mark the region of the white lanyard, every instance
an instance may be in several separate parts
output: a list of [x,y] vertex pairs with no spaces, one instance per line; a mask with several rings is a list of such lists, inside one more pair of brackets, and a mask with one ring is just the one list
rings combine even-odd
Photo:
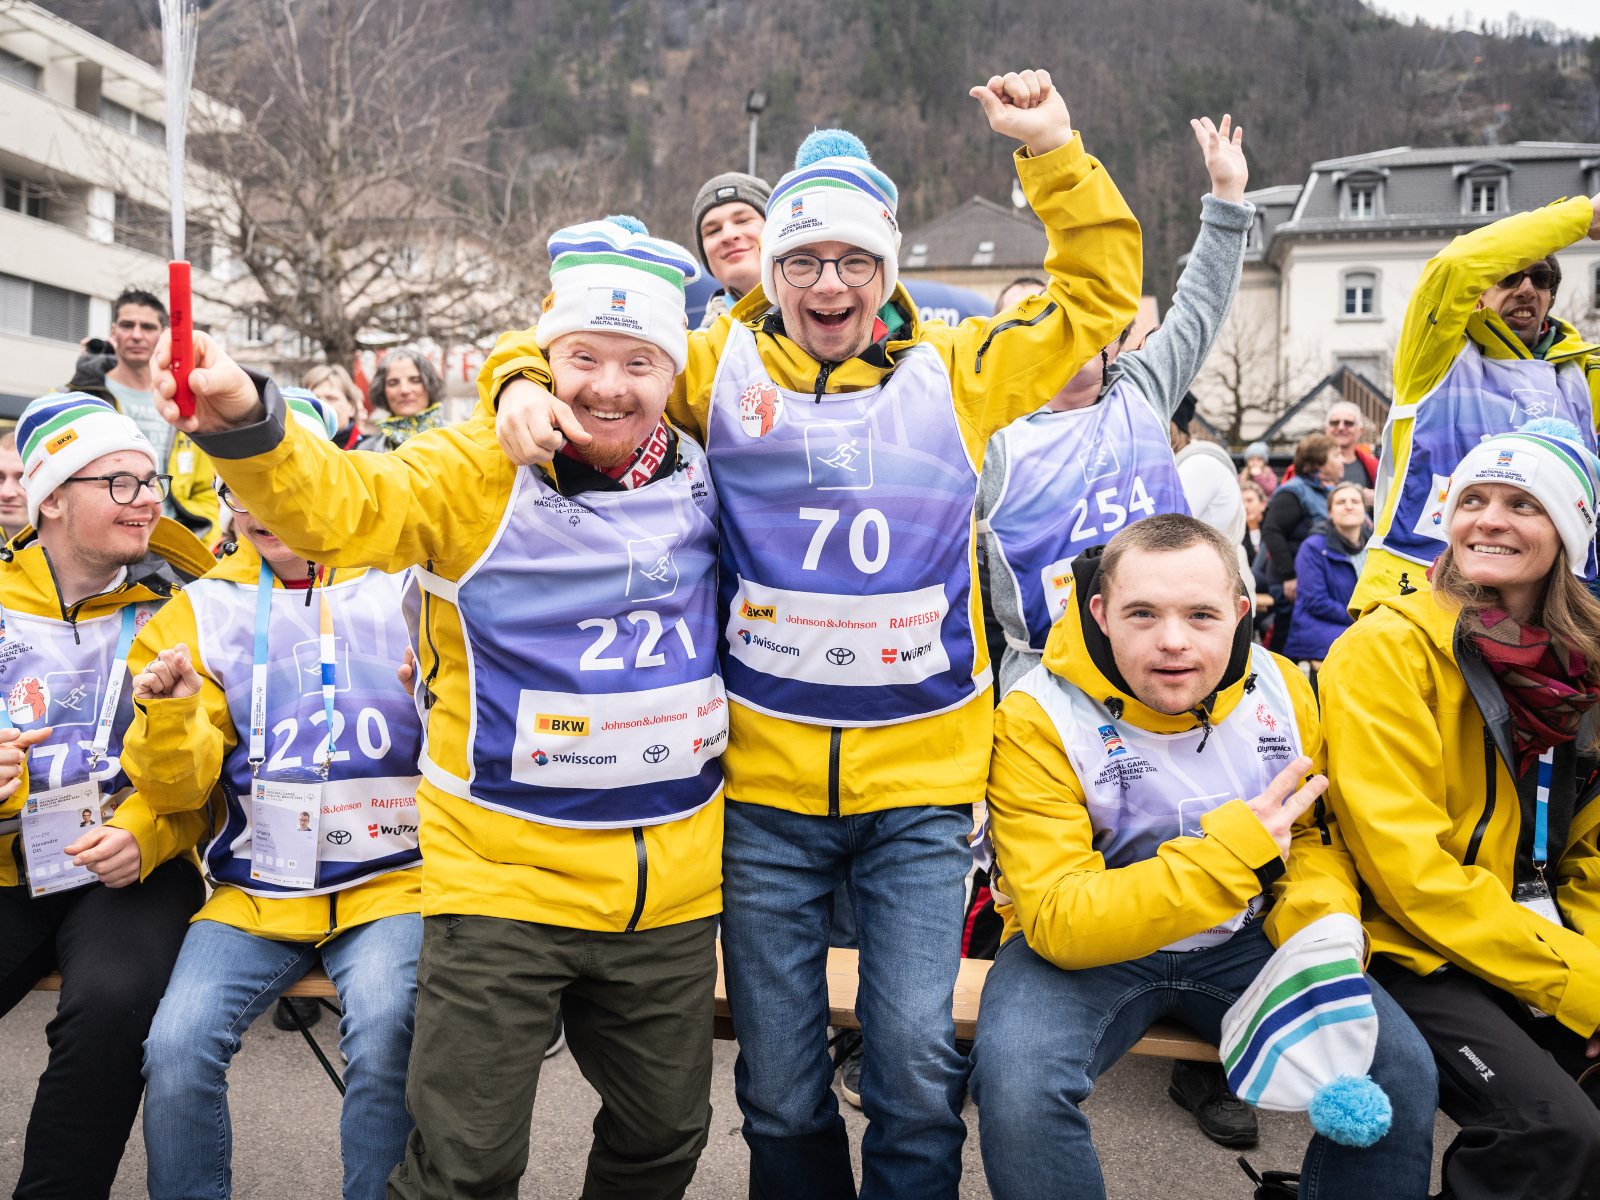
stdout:
[[[252,670],[248,763],[253,775],[257,775],[266,758],[266,744],[268,649],[274,575],[268,564],[262,560],[258,580]],[[325,594],[321,597],[319,640],[322,690],[328,732],[326,757],[320,767],[323,777],[327,776],[334,753],[334,703],[335,659],[331,609]]]
[[127,661],[136,630],[136,605],[128,604],[122,610],[119,637],[91,747],[89,767],[92,771],[106,755],[127,671]]

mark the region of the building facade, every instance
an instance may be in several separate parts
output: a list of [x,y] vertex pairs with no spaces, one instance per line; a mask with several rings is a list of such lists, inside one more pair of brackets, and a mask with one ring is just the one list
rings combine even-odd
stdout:
[[[127,287],[145,288],[165,298],[169,232],[163,79],[160,70],[25,0],[0,0],[0,325],[0,418],[14,417],[28,400],[64,385],[71,378],[81,338],[108,333],[111,301]],[[224,286],[223,239],[193,225],[187,230],[187,254],[194,266],[197,324],[225,323],[227,310],[204,304],[198,294]],[[221,198],[204,171],[191,166],[185,177],[196,209],[219,210]],[[198,93],[191,102],[215,128],[238,117]]]
[[[1214,424],[1224,427],[1237,421],[1241,445],[1276,425],[1271,441],[1280,449],[1321,426],[1326,409],[1340,394],[1338,387],[1325,387],[1286,422],[1280,420],[1318,382],[1346,368],[1386,397],[1392,393],[1392,359],[1411,292],[1425,264],[1456,236],[1514,213],[1536,209],[1564,197],[1600,193],[1600,144],[1521,142],[1508,145],[1416,149],[1402,147],[1314,163],[1306,181],[1247,193],[1259,211],[1249,239],[1240,293],[1230,320],[1194,390]],[[1552,311],[1592,337],[1600,330],[1600,243],[1582,240],[1559,253],[1564,278]]]

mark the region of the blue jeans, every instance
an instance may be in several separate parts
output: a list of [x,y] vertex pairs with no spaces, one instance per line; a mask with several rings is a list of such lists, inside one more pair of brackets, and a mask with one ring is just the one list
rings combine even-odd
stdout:
[[722,944],[728,1000],[740,1049],[734,1077],[755,1182],[767,1200],[829,1200],[856,1195],[845,1129],[831,1085],[834,1069],[827,1050],[828,1005],[825,972],[834,888],[845,882],[859,929],[860,969],[856,1009],[870,1051],[861,1078],[862,1107],[870,1122],[862,1144],[862,1198],[955,1198],[966,1129],[960,1115],[967,1069],[955,1048],[951,1005],[958,968],[965,876],[970,866],[969,807],[907,807],[843,817],[813,816],[729,800],[725,816]]
[[203,920],[191,925],[145,1046],[144,1074],[147,1082],[143,1117],[151,1200],[221,1200],[231,1193],[231,1126],[228,1112],[226,1072],[246,1027],[320,960],[336,988],[342,1009],[340,1048],[348,1059],[340,1127],[345,1200],[382,1200],[390,1171],[403,1159],[412,1123],[403,1100],[411,1045],[422,922],[419,914],[399,914],[357,926],[322,946],[264,938],[224,924]]
[[[1118,1060],[1159,1017],[1177,1019],[1214,1044],[1220,1038],[1220,1019],[1257,976],[1274,951],[1258,923],[1219,946],[1185,953],[1158,952],[1140,959],[1089,969],[1061,970],[1036,954],[1019,935],[1000,949],[983,991],[973,1058],[972,1092],[980,1110],[984,1168],[994,1200],[1098,1200],[1106,1194],[1087,1119],[1079,1107],[1091,1092],[1095,1079]],[[1424,1200],[1429,1189],[1437,1079],[1429,1047],[1400,1008],[1369,975],[1380,1024],[1371,1076],[1390,1097],[1394,1112],[1391,1130],[1370,1149],[1344,1147],[1316,1134],[1302,1161],[1301,1200]]]

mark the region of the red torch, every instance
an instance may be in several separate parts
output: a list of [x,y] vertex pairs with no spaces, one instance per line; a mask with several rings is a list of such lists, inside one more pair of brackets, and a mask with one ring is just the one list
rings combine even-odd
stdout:
[[189,376],[194,364],[193,325],[190,263],[185,260],[169,262],[169,300],[171,341],[171,367],[176,383],[175,401],[181,416],[188,417],[194,414],[194,401],[189,386]]

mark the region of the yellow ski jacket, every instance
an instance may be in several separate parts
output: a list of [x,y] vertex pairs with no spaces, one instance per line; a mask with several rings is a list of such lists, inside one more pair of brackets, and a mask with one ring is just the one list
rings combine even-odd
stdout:
[[1334,645],[1321,673],[1320,690],[1329,760],[1330,804],[1361,876],[1361,915],[1374,951],[1384,952],[1420,976],[1452,962],[1545,1012],[1584,1037],[1594,1035],[1600,1018],[1600,806],[1579,794],[1564,852],[1552,842],[1553,877],[1547,877],[1568,927],[1559,927],[1513,902],[1511,893],[1522,818],[1517,783],[1506,766],[1510,731],[1496,744],[1497,720],[1486,720],[1478,696],[1491,711],[1505,706],[1492,679],[1475,693],[1460,667],[1455,645],[1457,613],[1444,608],[1428,590],[1376,601]]
[[[912,322],[885,346],[890,358],[916,343],[938,350],[952,381],[956,414],[971,461],[980,465],[990,435],[1041,405],[1131,322],[1137,310],[1142,272],[1140,227],[1106,171],[1075,136],[1068,144],[1036,158],[1019,149],[1013,160],[1026,195],[1048,231],[1048,290],[991,319],[971,318],[956,327],[921,323],[903,286],[892,297]],[[893,725],[838,730],[766,715],[730,700],[730,739],[723,761],[728,798],[814,815],[847,815],[901,806],[966,804],[982,799],[991,746],[993,702],[986,691],[954,711]],[[716,368],[735,319],[754,332],[763,365],[779,387],[814,392],[822,366],[786,337],[761,329],[770,302],[758,286],[708,329],[689,333],[688,361],[667,408],[668,418],[703,442]],[[485,412],[507,380],[522,374],[549,388],[550,371],[530,329],[504,335],[478,377]],[[828,372],[822,389],[829,394],[877,387],[891,369],[853,358]],[[983,628],[974,551],[969,553],[971,626]],[[979,636],[975,671],[983,671],[988,651]]]
[[[61,620],[87,620],[119,612],[130,603],[160,603],[169,599],[162,580],[146,579],[124,584],[69,607],[64,605],[48,560],[31,526],[15,537],[11,557],[0,556],[0,601],[6,610]],[[193,849],[210,827],[204,812],[157,816],[135,803],[130,806],[131,795],[123,798],[108,825],[130,831],[139,843],[141,881],[165,861],[186,854],[199,865]],[[175,520],[160,518],[149,542],[149,551],[190,579],[203,576],[215,562],[202,544]],[[0,836],[0,886],[14,886],[21,881],[22,848],[15,833]],[[18,817],[28,795],[30,780],[25,770],[22,786],[0,805],[0,821]]]
[[[179,594],[146,625],[136,639],[129,660],[130,675],[144,670],[161,651],[185,643],[202,678],[202,690],[193,697],[135,701],[135,718],[124,739],[122,763],[137,791],[123,806],[151,822],[193,814],[205,815],[207,835],[219,828],[224,804],[220,784],[224,756],[239,740],[229,712],[225,692],[202,660],[196,617],[189,597]],[[421,867],[395,871],[327,895],[262,899],[230,886],[219,886],[192,920],[217,921],[275,941],[321,942],[353,927],[388,916],[421,911]],[[258,582],[260,557],[248,542],[240,540],[235,551],[217,563],[209,576],[251,586]]]
[[[282,416],[283,400],[270,380],[253,377],[277,419],[230,433],[201,436],[219,472],[237,496],[296,552],[318,563],[339,567],[373,567],[393,574],[419,563],[446,580],[457,581],[486,551],[503,521],[517,470],[496,442],[493,412],[484,404],[469,421],[418,435],[385,455],[345,452]],[[720,912],[722,805],[720,797],[688,818],[633,830],[556,827],[499,813],[443,792],[424,779],[417,789],[423,871],[423,913],[485,915],[598,931],[657,928]],[[427,722],[428,754],[441,769],[463,779],[470,777],[468,729],[472,714],[462,627],[454,605],[430,595],[424,608],[419,671],[437,696]]]
[[[1004,940],[1021,934],[1035,952],[1063,969],[1080,969],[1137,959],[1235,916],[1263,889],[1256,871],[1280,857],[1277,843],[1240,797],[1216,807],[1200,820],[1206,837],[1172,837],[1153,857],[1113,870],[1093,844],[1094,832],[1083,787],[1050,716],[1031,694],[1013,689],[998,707],[987,799],[998,889],[1011,903],[996,905],[1005,922]],[[1355,872],[1334,821],[1312,808],[1296,823],[1285,871],[1273,884],[1265,928],[1275,946],[1330,911],[1359,912]],[[1050,631],[1042,667],[1095,697],[1117,697],[1123,701],[1122,720],[1154,733],[1179,733],[1199,727],[1194,715],[1169,716],[1150,709],[1112,683],[1095,664],[1085,639],[1076,578],[1063,615]],[[1304,676],[1288,661],[1274,656],[1288,684],[1304,752],[1321,772],[1324,754],[1316,701]],[[1245,696],[1243,674],[1218,692],[1210,715],[1214,724],[1225,720]]]
[[[1590,199],[1578,197],[1503,219],[1458,237],[1427,263],[1411,295],[1394,359],[1395,406],[1417,405],[1439,384],[1469,344],[1491,360],[1530,359],[1535,357],[1496,313],[1477,307],[1481,294],[1507,276],[1586,235],[1595,215]],[[1351,615],[1358,615],[1376,600],[1398,594],[1403,571],[1412,587],[1428,590],[1423,568],[1377,546],[1370,548],[1362,575],[1348,605]],[[1392,419],[1383,450],[1375,534],[1382,535],[1390,528],[1409,460],[1414,417],[1405,416]],[[1579,362],[1586,373],[1596,424],[1600,429],[1600,347],[1583,340],[1573,326],[1558,319],[1559,335],[1542,357],[1551,363]],[[1583,286],[1582,281],[1570,280],[1568,286]]]

